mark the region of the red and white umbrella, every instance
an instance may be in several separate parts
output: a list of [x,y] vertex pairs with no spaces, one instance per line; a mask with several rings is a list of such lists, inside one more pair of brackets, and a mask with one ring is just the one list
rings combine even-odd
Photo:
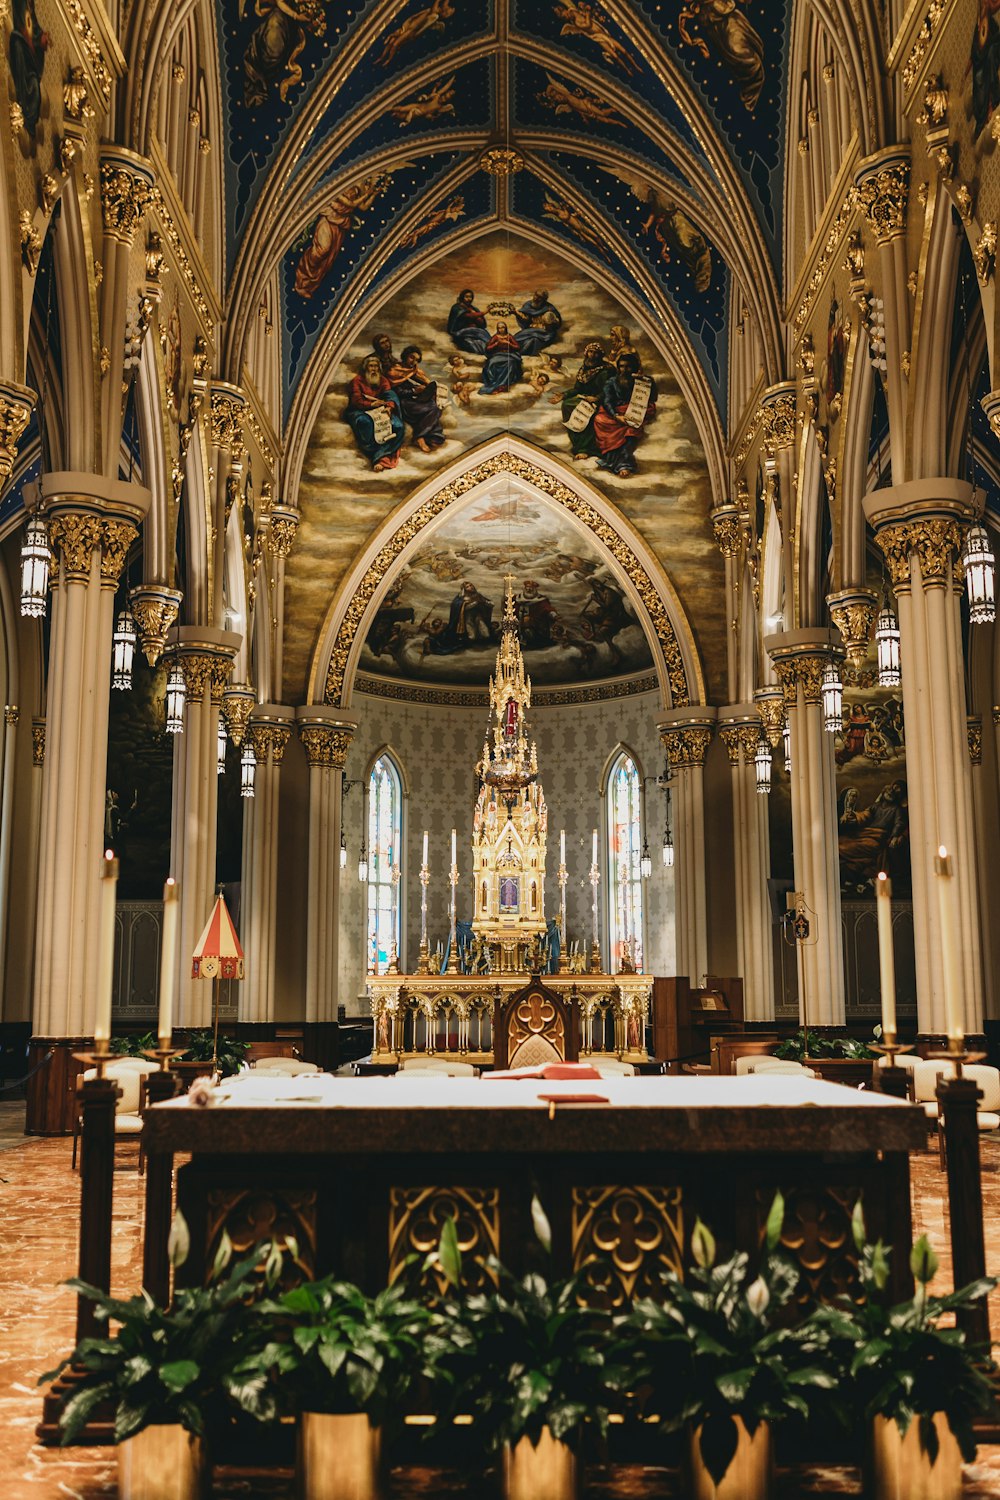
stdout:
[[196,978],[244,979],[244,954],[224,899],[221,892],[217,897],[209,920],[197,944],[193,956],[192,975]]

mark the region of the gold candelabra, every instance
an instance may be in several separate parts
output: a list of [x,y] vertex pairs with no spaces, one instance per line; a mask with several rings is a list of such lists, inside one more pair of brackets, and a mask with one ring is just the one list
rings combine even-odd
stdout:
[[448,969],[448,974],[457,974],[459,970],[457,944],[457,889],[459,878],[457,863],[452,863],[449,878],[451,888],[450,913],[450,939]]
[[420,868],[419,877],[421,888],[421,930],[418,969],[418,974],[425,975],[430,972],[429,951],[427,932],[427,890],[429,882],[429,869],[425,862]]
[[558,869],[558,881],[560,889],[560,918],[559,922],[560,942],[559,972],[567,972],[569,967],[569,959],[567,949],[566,890],[568,875],[565,863],[561,862]]
[[596,862],[591,865],[589,878],[592,888],[592,943],[590,968],[593,973],[601,973],[601,957],[599,935],[599,913],[598,890],[600,875],[598,866]]

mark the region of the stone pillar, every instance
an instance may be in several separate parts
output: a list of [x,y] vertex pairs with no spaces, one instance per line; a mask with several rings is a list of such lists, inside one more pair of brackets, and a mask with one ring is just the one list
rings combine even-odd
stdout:
[[727,682],[729,694],[736,695],[738,678],[740,548],[744,535],[741,512],[735,504],[725,504],[710,512],[714,538],[724,559],[726,584],[727,650]]
[[666,751],[673,778],[674,841],[675,847],[675,943],[677,975],[688,978],[693,986],[700,987],[708,970],[708,941],[704,807],[704,765],[715,721],[715,710],[701,706],[672,710],[659,721],[657,726]]
[[897,601],[906,728],[907,780],[919,1034],[941,1036],[946,1030],[940,920],[934,861],[938,847],[944,844],[952,858],[961,916],[959,943],[967,1034],[982,1032],[982,971],[963,651],[959,600],[962,584],[955,571],[964,525],[972,515],[972,489],[963,480],[943,479],[913,481],[871,493],[863,505],[889,569]]
[[[887,405],[891,462],[893,479],[900,480],[922,444],[919,435],[911,441],[907,407],[909,392],[909,352],[912,340],[911,312],[912,304],[908,288],[907,227],[910,174],[910,146],[899,144],[885,148],[860,163],[855,175],[858,205],[878,246],[879,282],[883,298],[885,353],[884,391]],[[855,278],[863,290],[864,251]]]
[[795,887],[804,902],[809,925],[808,937],[797,942],[801,1022],[810,1027],[840,1027],[846,1020],[834,749],[834,736],[823,728],[822,673],[830,662],[843,660],[843,648],[831,644],[827,631],[812,629],[786,632],[766,638],[764,643],[781,681],[791,735],[791,802]]
[[168,648],[169,666],[176,662],[183,672],[186,691],[183,733],[174,737],[171,849],[170,872],[179,885],[176,979],[173,1016],[175,1025],[188,1028],[212,1025],[212,985],[191,976],[191,955],[210,914],[215,894],[218,792],[218,728],[220,707],[242,636],[207,627],[185,626],[170,631]]
[[755,752],[763,729],[755,704],[734,704],[719,710],[719,733],[726,747],[733,774],[733,798],[737,941],[744,992],[744,1016],[747,1021],[758,1022],[774,1020],[774,987],[772,921],[767,882],[770,874],[768,798],[756,792]]
[[279,816],[279,771],[295,715],[294,708],[267,703],[254,709],[246,736],[256,755],[255,794],[245,805],[242,869],[240,934],[245,956],[246,977],[240,986],[239,1023],[264,1024],[274,1021],[274,976]]
[[336,1022],[338,1014],[340,891],[342,873],[340,865],[343,772],[350,743],[357,721],[344,716],[341,709],[310,704],[296,711],[298,730],[309,765],[309,821],[306,988],[306,1020],[309,1024]]
[[53,473],[43,477],[42,496],[55,558],[47,697],[47,741],[44,773],[34,988],[34,1032],[37,1037],[84,1036],[92,1033],[97,978],[100,898],[99,872],[103,841],[114,594],[125,558],[149,505],[150,493],[141,486],[83,474]]

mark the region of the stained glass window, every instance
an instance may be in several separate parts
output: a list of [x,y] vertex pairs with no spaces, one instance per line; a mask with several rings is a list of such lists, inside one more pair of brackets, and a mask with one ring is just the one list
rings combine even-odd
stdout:
[[631,961],[637,971],[642,969],[643,949],[643,910],[640,862],[642,845],[642,780],[635,762],[625,750],[614,759],[609,771],[607,788],[608,832],[608,905],[610,921],[611,972],[620,972],[626,943]]
[[369,856],[367,889],[368,911],[368,972],[385,973],[394,959],[399,959],[402,828],[402,791],[400,774],[391,756],[384,752],[374,764],[370,775],[368,805],[368,848]]

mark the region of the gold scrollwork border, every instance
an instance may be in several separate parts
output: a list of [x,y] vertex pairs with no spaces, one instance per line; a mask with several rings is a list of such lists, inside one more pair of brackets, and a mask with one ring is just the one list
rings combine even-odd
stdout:
[[567,484],[529,460],[506,451],[487,459],[440,489],[405,519],[381,548],[349,601],[332,648],[326,676],[324,703],[342,706],[347,664],[362,621],[382,581],[409,543],[448,506],[496,474],[510,473],[530,484],[574,515],[599,540],[626,574],[649,615],[665,664],[673,707],[689,706],[691,697],[682,650],[666,607],[655,584],[627,541],[591,502],[576,494]]

